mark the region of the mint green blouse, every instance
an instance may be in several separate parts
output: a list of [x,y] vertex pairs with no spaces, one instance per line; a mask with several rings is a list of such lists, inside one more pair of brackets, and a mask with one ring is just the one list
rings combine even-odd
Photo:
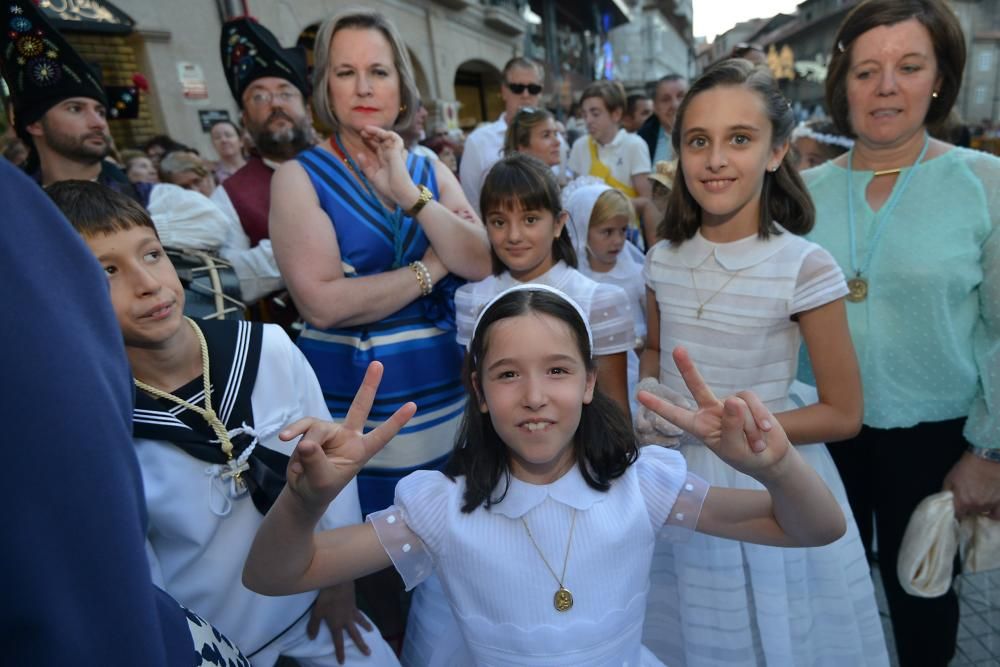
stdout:
[[[880,236],[867,273],[869,292],[864,302],[846,302],[849,323],[862,374],[865,404],[864,424],[878,428],[893,428],[968,416],[964,435],[975,447],[1000,448],[1000,204],[1000,158],[958,147],[919,165]],[[853,277],[847,210],[847,170],[830,162],[803,173],[817,210],[816,226],[808,238],[830,251],[848,278]],[[854,192],[857,264],[863,267],[873,239],[875,215],[863,195],[874,173],[855,170],[851,175]]]

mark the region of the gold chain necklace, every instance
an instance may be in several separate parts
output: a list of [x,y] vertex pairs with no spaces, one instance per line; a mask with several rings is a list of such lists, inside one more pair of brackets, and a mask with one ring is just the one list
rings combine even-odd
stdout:
[[703,314],[704,308],[732,282],[742,271],[742,269],[730,275],[720,288],[719,288],[706,299],[702,302],[699,296],[699,289],[696,283],[695,274],[696,268],[699,269],[705,264],[712,255],[711,253],[695,268],[690,268],[692,286],[694,291],[695,298],[699,303],[696,313],[697,319],[701,319]]
[[[135,378],[134,383],[136,387],[156,397],[168,400],[178,404],[200,415],[210,426],[220,442],[220,447],[228,461],[232,461],[233,446],[227,430],[212,408],[209,369],[209,355],[206,341],[201,330],[192,319],[185,317],[186,321],[194,331],[199,342],[201,354],[203,387],[204,391],[204,409],[174,395],[151,386]],[[240,471],[236,471],[233,476],[237,482],[241,481]]]
[[571,524],[561,576],[557,576],[554,570],[547,560],[532,534],[525,517],[521,515],[521,520],[532,544],[548,570],[556,580],[559,586],[553,597],[553,603],[556,610],[560,612],[565,612],[572,608],[574,601],[572,593],[565,587],[564,583],[571,546],[577,512],[576,508],[573,509]]

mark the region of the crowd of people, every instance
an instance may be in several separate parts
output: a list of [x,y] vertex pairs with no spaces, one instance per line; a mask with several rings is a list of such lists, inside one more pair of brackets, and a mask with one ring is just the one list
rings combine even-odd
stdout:
[[[3,614],[5,656],[26,664],[273,665],[282,656],[303,665],[889,665],[869,566],[881,568],[900,665],[947,665],[956,651],[959,606],[953,590],[932,599],[906,593],[896,562],[910,516],[924,497],[950,489],[956,518],[1000,515],[1000,158],[938,139],[959,93],[967,42],[944,0],[863,0],[848,14],[836,34],[826,85],[828,119],[799,123],[768,69],[741,51],[692,80],[668,73],[646,94],[628,95],[619,82],[595,81],[580,93],[581,122],[566,128],[543,104],[544,71],[534,60],[515,57],[502,68],[503,113],[465,136],[430,131],[405,44],[391,22],[375,10],[349,10],[325,20],[316,37],[311,78],[301,49],[283,48],[268,28],[247,16],[225,22],[220,37],[221,64],[241,117],[210,127],[215,162],[167,135],[118,153],[109,136],[106,93],[93,72],[30,0],[9,0],[0,42],[0,70],[10,90],[15,136],[0,167],[0,191],[14,214],[3,230],[0,269],[19,321],[0,328],[13,436],[10,457],[26,473],[13,480],[14,525],[2,562],[19,578]],[[209,312],[194,311],[210,269]],[[58,493],[38,499],[60,469]]]

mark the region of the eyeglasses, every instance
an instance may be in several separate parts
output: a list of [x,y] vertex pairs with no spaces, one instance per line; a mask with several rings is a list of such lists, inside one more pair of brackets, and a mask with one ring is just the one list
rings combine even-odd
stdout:
[[543,88],[540,84],[525,84],[505,82],[505,85],[515,94],[520,95],[526,91],[531,95],[538,95],[542,92]]
[[296,91],[283,91],[276,93],[272,93],[264,91],[257,91],[250,96],[248,100],[249,104],[255,107],[262,107],[276,101],[282,104],[289,104],[300,99],[300,94]]

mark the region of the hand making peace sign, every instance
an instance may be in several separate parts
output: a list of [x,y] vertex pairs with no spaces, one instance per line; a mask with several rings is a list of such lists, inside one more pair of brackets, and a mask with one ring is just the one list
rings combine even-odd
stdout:
[[370,413],[383,371],[383,365],[376,361],[369,365],[361,385],[342,424],[311,418],[300,419],[287,427],[278,435],[285,442],[302,435],[290,459],[287,471],[287,485],[306,505],[324,508],[355,477],[362,467],[396,435],[416,412],[416,405],[412,402],[405,403],[387,420],[365,435],[364,427]]
[[745,390],[720,402],[707,385],[684,348],[678,346],[673,353],[673,359],[697,405],[696,411],[677,406],[645,391],[639,391],[638,398],[641,403],[675,425],[697,437],[728,464],[744,473],[757,477],[782,460],[791,446],[782,427],[754,393]]

